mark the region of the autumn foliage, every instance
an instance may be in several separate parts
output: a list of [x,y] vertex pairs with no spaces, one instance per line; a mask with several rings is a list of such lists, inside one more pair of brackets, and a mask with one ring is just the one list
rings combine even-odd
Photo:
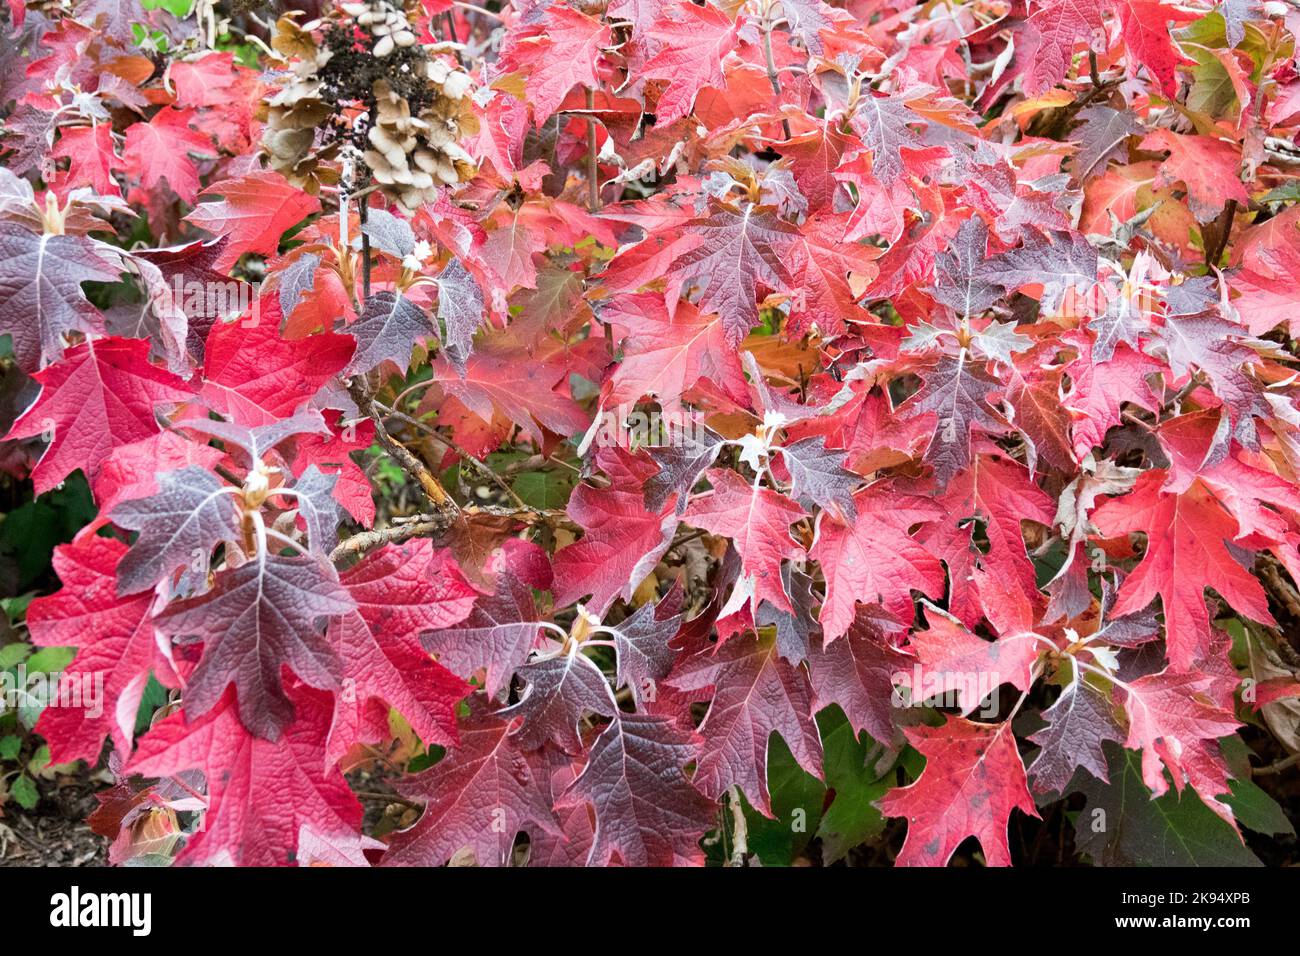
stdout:
[[84,478],[97,515],[53,554],[54,586],[25,613],[32,645],[76,648],[62,684],[102,680],[103,708],[47,706],[35,726],[55,763],[108,761],[120,779],[93,821],[119,863],[146,853],[183,863],[387,865],[694,865],[708,862],[1017,863],[1040,818],[1059,820],[1060,859],[1097,863],[1254,862],[1247,842],[1291,827],[1251,770],[1299,748],[1300,384],[1296,383],[1300,258],[1300,11],[1284,2],[777,0],[516,0],[498,9],[442,0],[286,5],[10,1],[0,38],[0,333],[7,337],[4,469],[42,495]]

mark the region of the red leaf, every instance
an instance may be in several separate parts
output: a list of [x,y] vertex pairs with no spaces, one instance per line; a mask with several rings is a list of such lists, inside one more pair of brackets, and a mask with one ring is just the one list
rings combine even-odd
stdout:
[[171,603],[156,619],[158,627],[169,635],[203,642],[204,653],[188,684],[185,703],[190,715],[204,714],[216,707],[231,683],[238,689],[238,713],[249,732],[270,740],[278,739],[293,720],[293,708],[283,688],[282,668],[288,665],[303,682],[325,689],[339,688],[340,664],[317,622],[330,616],[349,612],[356,604],[329,567],[312,558],[291,558],[262,554],[252,561],[216,575],[210,592]]
[[857,518],[849,528],[823,513],[817,519],[815,540],[808,554],[820,564],[826,577],[826,597],[819,619],[828,643],[846,633],[856,616],[856,602],[881,605],[901,621],[910,622],[913,616],[911,589],[915,589],[937,600],[944,591],[944,571],[937,558],[909,532],[912,527],[942,517],[942,511],[926,498],[900,494],[887,485],[877,483],[854,496]]
[[193,204],[198,193],[199,182],[198,171],[190,155],[214,157],[215,151],[209,138],[189,127],[195,116],[194,111],[163,108],[147,123],[136,123],[127,129],[123,157],[129,175],[140,182],[145,189],[153,189],[164,179],[174,193],[186,203]]
[[275,742],[249,733],[237,713],[233,693],[225,694],[218,705],[190,724],[180,712],[167,718],[150,730],[125,768],[127,772],[166,777],[190,769],[202,769],[208,785],[208,805],[202,830],[188,842],[178,859],[195,864],[227,862],[242,866],[293,866],[303,828],[341,843],[359,843],[362,810],[339,771],[326,766],[324,742],[330,719],[329,696],[300,686],[290,691],[296,719]]
[[689,114],[700,91],[705,87],[722,88],[725,82],[721,61],[737,42],[738,25],[717,7],[675,2],[667,15],[663,15],[643,32],[643,39],[654,54],[640,66],[639,75],[645,78],[668,80],[668,85],[660,95],[655,109],[657,125],[666,125]]
[[[1166,129],[1158,129],[1147,135],[1141,143],[1142,150],[1169,151],[1169,156],[1160,167],[1156,187],[1165,187],[1181,181],[1187,189],[1189,207],[1200,222],[1207,222],[1217,216],[1230,199],[1245,205],[1250,199],[1240,179],[1239,170],[1242,158],[1239,150],[1229,143],[1207,136],[1178,134]],[[1159,7],[1158,3],[1141,5]]]
[[[1004,582],[1015,585],[1030,602],[1038,597],[1035,569],[1027,553],[1021,522],[1030,520],[1041,525],[1052,525],[1056,508],[1050,497],[1034,484],[1028,471],[1018,463],[989,453],[975,457],[971,467],[957,477],[938,500],[948,516],[945,521],[928,526],[920,536],[922,541],[947,564],[950,582],[949,610],[969,626],[977,624],[982,613],[971,572],[977,567],[984,568]],[[972,519],[982,519],[989,549],[985,552],[975,546]]]
[[887,745],[893,742],[898,699],[895,690],[911,672],[916,662],[914,657],[904,649],[893,647],[888,638],[903,627],[878,608],[858,607],[857,615],[846,634],[822,647],[813,646],[808,657],[808,668],[815,695],[814,709],[818,711],[834,703],[841,707],[855,732],[865,731],[877,741]]
[[692,500],[681,519],[686,523],[732,539],[742,561],[742,585],[753,597],[755,603],[766,600],[785,612],[793,610],[782,583],[781,568],[783,560],[800,558],[804,553],[803,548],[790,536],[789,526],[807,516],[801,508],[782,493],[750,484],[734,472],[714,468],[706,473],[713,490]]
[[287,340],[281,337],[276,323],[264,319],[256,322],[217,322],[207,340],[205,376],[200,396],[214,411],[250,428],[273,423],[290,416],[313,398],[323,386],[345,367],[355,345],[349,336],[324,333],[297,340]]
[[351,457],[351,453],[369,448],[374,440],[374,423],[370,421],[344,425],[340,414],[340,422],[330,426],[331,435],[326,437],[309,434],[300,435],[296,440],[292,470],[295,477],[301,477],[307,468],[314,465],[324,474],[338,476],[333,492],[336,499],[354,519],[367,528],[373,524],[376,511],[372,488],[367,475]]
[[224,453],[219,449],[192,441],[175,432],[165,431],[156,435],[115,449],[102,464],[93,488],[95,498],[100,507],[100,517],[96,523],[101,525],[117,505],[125,501],[150,497],[158,491],[158,479],[161,474],[180,470],[189,465],[210,469],[224,458]]
[[788,265],[799,232],[794,226],[780,219],[769,208],[746,205],[743,210],[713,200],[708,217],[692,220],[685,228],[687,233],[704,240],[674,260],[669,273],[670,290],[676,291],[693,284],[705,286],[697,302],[701,311],[716,312],[721,316],[728,341],[735,347],[758,321],[758,287],[760,283],[779,291],[792,291],[797,284]]
[[495,594],[478,597],[471,614],[458,626],[435,630],[421,637],[425,648],[437,654],[440,662],[462,677],[470,678],[480,671],[486,672],[483,685],[489,697],[496,697],[509,688],[512,676],[527,659],[537,643],[540,626],[530,586],[508,568],[497,573]]
[[401,784],[403,794],[425,805],[423,813],[415,825],[394,835],[384,859],[386,865],[440,866],[463,849],[471,852],[479,866],[507,865],[518,832],[560,834],[559,824],[551,808],[548,769],[539,759],[530,759],[518,748],[517,737],[509,733],[510,722],[486,711],[480,701],[460,728],[461,745],[433,767]]
[[115,539],[91,537],[56,548],[52,563],[64,587],[58,593],[32,601],[26,621],[37,646],[78,647],[78,653],[61,678],[59,703],[45,707],[35,729],[48,741],[54,763],[65,763],[79,758],[96,763],[105,737],[111,737],[119,753],[130,754],[137,710],[151,672],[169,686],[177,682],[170,662],[155,631],[151,616],[154,594],[148,593],[118,598],[114,573],[127,547]]
[[635,589],[658,562],[671,543],[677,524],[672,499],[656,513],[645,508],[641,487],[656,466],[615,447],[602,450],[596,459],[611,481],[610,487],[599,490],[583,483],[575,489],[568,503],[568,515],[586,531],[582,540],[555,553],[555,604],[563,606],[590,594],[587,606],[591,612],[602,616],[616,599],[630,600]]
[[382,702],[380,727],[386,732],[388,707],[398,710],[425,744],[457,745],[456,704],[474,689],[427,656],[416,641],[421,632],[457,624],[471,613],[477,593],[464,579],[446,551],[436,551],[428,540],[417,540],[371,552],[363,561],[339,577],[357,608],[332,619],[327,637],[340,656],[342,691],[335,695],[334,716],[329,738],[328,756],[335,760],[357,739],[374,742],[387,736],[367,733],[367,716],[372,704]]
[[1019,34],[1030,48],[1027,53],[1023,75],[1023,86],[1026,93],[1033,96],[1041,94],[1064,78],[1068,73],[1076,46],[1091,39],[1094,33],[1102,31],[1102,6],[1093,0],[1048,0],[1038,5],[1027,22],[1028,29]]
[[1011,862],[1007,833],[1010,812],[1015,808],[1033,817],[1039,817],[1027,787],[1025,772],[1009,723],[979,724],[950,716],[941,727],[920,726],[906,731],[909,742],[927,758],[926,768],[912,785],[887,793],[880,803],[882,812],[891,817],[907,817],[907,835],[896,863],[905,866],[945,866],[960,843],[969,836],[976,836],[989,866],[1008,866]]
[[977,429],[994,434],[1002,428],[990,409],[989,398],[999,387],[964,348],[959,356],[943,356],[933,370],[925,374],[925,386],[899,412],[933,413],[935,417],[935,433],[925,457],[933,463],[936,479],[942,488],[961,470],[970,465],[972,432]]
[[738,786],[757,810],[769,817],[773,816],[767,781],[769,735],[779,732],[799,764],[812,775],[822,776],[822,747],[818,729],[813,717],[813,693],[803,669],[791,665],[778,654],[775,639],[754,636],[726,641],[715,653],[704,652],[686,662],[667,678],[668,685],[690,691],[714,685],[713,699],[699,730],[703,739],[693,783],[707,796],[717,800],[732,785]]
[[1238,537],[1237,524],[1214,496],[1198,481],[1182,494],[1167,494],[1160,489],[1166,473],[1158,470],[1144,473],[1128,495],[1108,500],[1091,515],[1094,523],[1106,538],[1141,531],[1148,535],[1146,552],[1137,568],[1125,579],[1113,611],[1117,617],[1143,610],[1157,594],[1161,597],[1169,659],[1175,670],[1186,671],[1207,654],[1212,636],[1204,589],[1211,586],[1237,611],[1264,624],[1274,623],[1263,588],[1226,547]]
[[61,179],[59,187],[62,192],[81,186],[90,186],[96,193],[107,196],[120,196],[121,192],[112,174],[127,169],[128,165],[116,152],[113,144],[111,124],[101,123],[94,126],[63,128],[51,156],[70,159],[70,163],[66,178]]
[[222,197],[219,201],[199,204],[185,219],[212,233],[229,239],[216,266],[221,271],[229,270],[244,253],[252,252],[270,255],[276,253],[282,233],[321,209],[319,200],[293,187],[278,173],[263,171],[216,183],[206,188],[201,195]]
[[927,696],[932,678],[942,685],[943,692],[957,692],[956,707],[964,717],[981,705],[983,697],[1007,682],[1020,691],[1028,691],[1034,680],[1033,668],[1041,651],[1038,636],[1031,632],[1010,633],[992,642],[974,635],[953,617],[932,606],[926,606],[928,629],[912,633],[909,645],[922,665],[920,676],[926,688],[913,687],[913,700],[919,702]]
[[1172,99],[1177,95],[1178,87],[1175,69],[1179,63],[1188,62],[1174,44],[1169,31],[1170,20],[1179,25],[1196,19],[1196,15],[1188,11],[1183,11],[1155,0],[1117,0],[1116,6],[1122,26],[1124,42],[1132,56],[1149,70],[1166,96]]
[[14,439],[49,435],[50,444],[32,476],[38,494],[56,486],[72,472],[81,468],[93,484],[103,464],[114,450],[159,433],[160,429],[154,410],[163,403],[177,403],[192,398],[193,393],[179,378],[147,362],[149,346],[145,340],[112,338],[88,342],[68,351],[63,359],[33,376],[43,387],[37,402],[17,421],[7,438]]
[[1232,689],[1236,683],[1235,673],[1217,688],[1215,676],[1199,673],[1176,674],[1167,671],[1139,678],[1126,686],[1124,707],[1130,723],[1125,747],[1142,751],[1142,777],[1155,798],[1169,790],[1164,771],[1168,769],[1179,793],[1189,781],[1208,805],[1231,823],[1233,813],[1218,798],[1228,793],[1227,768],[1218,752],[1217,739],[1235,732],[1240,723],[1231,711]]
[[574,86],[595,89],[601,85],[597,70],[602,49],[613,46],[612,34],[608,26],[569,7],[559,6],[547,9],[540,21],[525,31],[511,31],[501,52],[500,65],[501,72],[513,72],[520,69],[528,69],[526,92],[534,112],[534,122],[539,126],[554,113]]
[[613,718],[618,709],[602,671],[586,656],[578,652],[578,645],[572,641],[567,648],[560,648],[555,653],[525,664],[516,673],[526,684],[517,703],[499,712],[505,720],[520,716],[524,719],[516,732],[521,748],[533,750],[550,743],[570,754],[581,753],[583,745],[579,735],[582,720],[591,713]]
[[11,222],[0,222],[0,334],[10,333],[15,358],[23,370],[32,373],[58,359],[64,352],[64,337],[68,332],[94,333],[103,331],[103,315],[83,296],[82,283],[88,281],[111,282],[118,280],[120,269],[101,247],[82,235],[41,235]]
[[593,806],[597,823],[586,865],[609,866],[615,855],[625,866],[703,865],[703,854],[697,842],[713,824],[713,806],[685,777],[681,768],[695,757],[699,744],[697,735],[684,732],[664,717],[620,713],[594,742],[585,768],[556,802],[557,808]]
[[724,322],[718,314],[701,314],[691,303],[678,303],[674,316],[670,317],[661,294],[646,293],[624,296],[614,301],[602,314],[602,319],[627,332],[623,344],[623,361],[617,366],[602,404],[609,408],[635,403],[648,394],[655,396],[666,411],[679,408],[681,395],[704,378],[740,403],[746,401],[745,382],[738,355],[726,342]]

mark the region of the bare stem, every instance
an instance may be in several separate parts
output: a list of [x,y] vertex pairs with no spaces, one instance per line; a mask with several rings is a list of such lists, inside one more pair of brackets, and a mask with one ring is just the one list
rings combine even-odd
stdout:
[[451,524],[451,516],[438,516],[429,520],[410,522],[388,528],[361,532],[350,537],[338,545],[332,552],[330,556],[331,561],[336,564],[350,556],[359,555],[372,549],[390,543],[397,543],[418,537],[434,537],[443,533]]
[[[588,211],[597,212],[601,207],[598,160],[597,153],[596,120],[591,116],[587,117],[587,167],[588,189]],[[586,92],[587,111],[594,111],[595,105],[594,91],[589,88]]]
[[[773,25],[771,19],[765,19],[762,28],[763,47],[768,79],[774,93],[779,100],[782,91],[776,66],[772,47],[771,34]],[[785,139],[790,139],[791,131],[788,120],[782,118],[782,127]]]
[[1252,769],[1252,776],[1259,776],[1276,775],[1293,766],[1300,762],[1300,753],[1293,754],[1274,763],[1266,766]]
[[441,443],[447,448],[462,458],[472,463],[480,474],[491,481],[522,510],[535,510],[525,503],[509,484],[487,464],[464,449],[451,439],[443,435],[431,426],[375,400],[375,406],[387,417],[395,418],[423,432]]
[[444,14],[444,22],[448,40],[457,46],[454,52],[457,62],[461,67],[465,67],[465,59],[459,47],[459,40],[455,23],[453,10],[448,9]]
[[453,0],[453,6],[485,16],[498,21],[503,19],[501,14],[480,6],[460,0]]
[[747,839],[747,823],[745,819],[738,787],[733,786],[730,791],[728,800],[732,816],[732,825],[733,847],[729,862],[730,867],[745,867],[748,854]]
[[459,507],[424,463],[403,445],[392,438],[386,427],[372,395],[367,391],[364,383],[359,377],[349,382],[348,389],[360,411],[374,422],[377,440],[384,449],[417,484],[437,512],[454,516],[459,513]]

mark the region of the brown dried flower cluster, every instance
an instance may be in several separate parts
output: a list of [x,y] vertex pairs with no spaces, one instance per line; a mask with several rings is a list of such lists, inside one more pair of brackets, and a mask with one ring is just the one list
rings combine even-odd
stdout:
[[[295,183],[310,186],[322,176],[320,161],[335,158],[343,144],[354,146],[370,178],[386,196],[410,212],[436,197],[437,190],[473,176],[474,162],[457,141],[473,131],[468,99],[471,78],[418,42],[416,32],[403,9],[385,0],[341,4],[336,19],[299,26],[290,18],[281,18],[276,50],[296,58],[287,82],[267,102],[263,147],[271,166]],[[320,31],[324,39],[318,46],[312,32]]]

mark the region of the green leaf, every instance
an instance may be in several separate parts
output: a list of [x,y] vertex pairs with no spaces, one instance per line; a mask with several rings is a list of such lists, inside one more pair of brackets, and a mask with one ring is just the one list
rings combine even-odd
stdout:
[[54,673],[64,671],[74,658],[75,654],[75,648],[65,647],[43,647],[30,656],[27,661],[27,668],[28,674],[41,673]]
[[0,607],[12,623],[24,618],[28,607],[37,595],[35,591],[12,597],[0,599]]
[[23,809],[31,810],[35,808],[40,798],[39,792],[33,780],[25,775],[20,775],[10,787],[10,794]]
[[1230,781],[1231,794],[1222,798],[1231,809],[1240,824],[1258,833],[1274,835],[1295,835],[1294,828],[1280,805],[1266,792],[1250,779],[1249,750],[1244,741],[1235,735],[1220,739],[1220,745],[1235,779]]
[[48,570],[55,545],[70,541],[76,532],[95,517],[96,507],[83,474],[79,471],[72,474],[61,486],[10,512],[0,523],[0,553],[7,554],[15,561],[19,572],[18,589],[24,590]]
[[1300,202],[1300,180],[1290,180],[1264,194],[1260,201],[1266,203],[1289,203]]
[[415,755],[408,763],[407,769],[408,773],[417,773],[435,765],[445,756],[446,752],[445,748],[437,744],[431,744],[424,753]]
[[[71,662],[75,654],[75,648],[57,647],[46,647],[36,651],[26,662],[27,674],[29,678],[35,674],[54,674],[64,671]],[[42,694],[30,695],[20,699],[17,709],[20,722],[29,730],[33,728],[46,705]]]
[[822,816],[816,835],[822,840],[822,859],[824,864],[830,864],[844,857],[848,850],[878,836],[883,831],[885,820],[875,804],[889,788],[892,781],[886,775],[884,780],[876,775],[874,758],[869,765],[867,760],[877,748],[869,736],[863,734],[861,741],[856,737],[842,710],[836,705],[822,711],[817,718],[823,741],[826,784],[834,793],[833,800]]
[[1140,754],[1109,743],[1105,745],[1111,782],[1107,785],[1081,773],[1087,780],[1076,788],[1087,796],[1087,802],[1076,818],[1076,845],[1098,866],[1262,866],[1261,862],[1244,844],[1233,828],[1207,807],[1189,786],[1180,795],[1172,790],[1154,801],[1142,778]]
[[134,733],[137,737],[146,732],[150,727],[153,715],[158,709],[168,702],[168,690],[151,675],[142,694],[140,704],[136,715]]
[[188,16],[192,9],[194,0],[142,0],[142,5],[144,9],[148,10],[161,8],[177,17],[182,18]]
[[50,753],[48,745],[42,744],[28,762],[27,767],[28,771],[34,775],[38,774],[50,765]]
[[1234,780],[1230,782],[1231,794],[1222,798],[1231,809],[1240,824],[1257,833],[1273,835],[1295,836],[1295,831],[1280,805],[1253,781],[1245,780]]
[[526,504],[539,509],[562,509],[566,506],[573,487],[572,475],[538,471],[521,474],[514,479],[511,487]]
[[1239,110],[1238,96],[1225,66],[1211,50],[1189,44],[1185,49],[1197,63],[1191,70],[1193,83],[1186,100],[1186,105],[1191,111],[1203,113],[1213,118],[1222,118],[1236,115]]
[[21,751],[22,739],[15,735],[7,735],[0,738],[0,759],[7,760],[14,760]]
[[779,734],[774,733],[770,737],[768,752],[768,784],[774,819],[768,819],[754,809],[742,798],[747,827],[748,851],[757,855],[765,866],[789,866],[805,851],[820,822],[826,791],[825,785],[800,767]]
[[144,46],[146,39],[150,40],[154,48],[161,52],[167,52],[168,48],[167,36],[159,30],[148,30],[144,25],[134,22],[131,26],[133,41],[136,46]]
[[16,642],[0,647],[0,669],[6,669],[14,667],[28,659],[32,651],[32,645],[21,642]]

